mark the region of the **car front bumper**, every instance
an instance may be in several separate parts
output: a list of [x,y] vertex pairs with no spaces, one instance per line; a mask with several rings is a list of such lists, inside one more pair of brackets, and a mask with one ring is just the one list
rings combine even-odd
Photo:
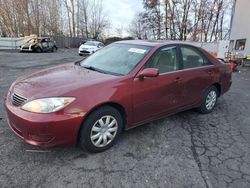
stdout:
[[79,55],[90,55],[94,53],[92,51],[84,50],[78,50]]
[[62,112],[58,113],[44,114],[40,114],[27,112],[23,110],[19,107],[13,106],[10,97],[5,97],[5,107],[7,112],[8,122],[9,126],[13,132],[27,143],[32,145],[48,147],[56,146],[69,145],[73,145],[77,143],[78,132],[83,119],[82,115],[76,114],[67,114]]
[[20,48],[20,51],[24,52],[22,51],[32,52],[34,50],[30,48]]

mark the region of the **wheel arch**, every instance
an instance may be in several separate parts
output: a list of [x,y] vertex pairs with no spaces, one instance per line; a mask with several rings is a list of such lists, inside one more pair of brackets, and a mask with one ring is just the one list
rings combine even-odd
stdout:
[[218,92],[218,98],[221,94],[221,85],[218,83],[214,83],[213,86],[215,86],[217,88]]
[[125,130],[127,122],[127,113],[124,107],[120,104],[116,102],[105,102],[107,103],[102,103],[96,106],[89,111],[84,118],[84,119],[81,123],[80,127],[78,131],[77,140],[77,144],[79,141],[80,136],[79,134],[84,122],[88,117],[91,113],[97,110],[102,107],[106,106],[110,106],[116,109],[121,114],[123,122],[123,125],[122,130]]

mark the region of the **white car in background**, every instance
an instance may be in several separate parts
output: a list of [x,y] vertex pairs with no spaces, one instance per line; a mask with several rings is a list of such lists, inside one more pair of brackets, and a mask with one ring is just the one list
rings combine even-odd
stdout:
[[87,41],[86,43],[82,44],[79,48],[79,54],[80,56],[85,55],[90,55],[94,53],[98,50],[104,47],[104,44],[98,41]]

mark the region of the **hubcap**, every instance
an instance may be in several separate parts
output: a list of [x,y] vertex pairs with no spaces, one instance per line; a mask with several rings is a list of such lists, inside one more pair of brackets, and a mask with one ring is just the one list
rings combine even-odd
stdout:
[[115,137],[117,133],[118,128],[118,124],[116,119],[112,116],[111,116],[107,115],[109,116],[104,116],[97,120],[92,128],[90,138],[91,136],[91,141],[94,146],[99,147],[104,147],[108,145]]
[[210,91],[208,95],[207,94],[206,102],[206,106],[207,110],[212,110],[216,103],[217,97],[217,95],[215,91]]

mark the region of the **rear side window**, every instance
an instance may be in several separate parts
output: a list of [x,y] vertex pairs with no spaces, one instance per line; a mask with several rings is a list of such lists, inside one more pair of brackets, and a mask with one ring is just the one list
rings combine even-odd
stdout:
[[183,46],[179,49],[181,49],[183,64],[183,68],[185,69],[199,67],[207,65],[211,65],[211,63],[196,49],[192,47],[184,46]]
[[105,44],[101,43],[97,46],[99,47],[103,47],[104,45]]

